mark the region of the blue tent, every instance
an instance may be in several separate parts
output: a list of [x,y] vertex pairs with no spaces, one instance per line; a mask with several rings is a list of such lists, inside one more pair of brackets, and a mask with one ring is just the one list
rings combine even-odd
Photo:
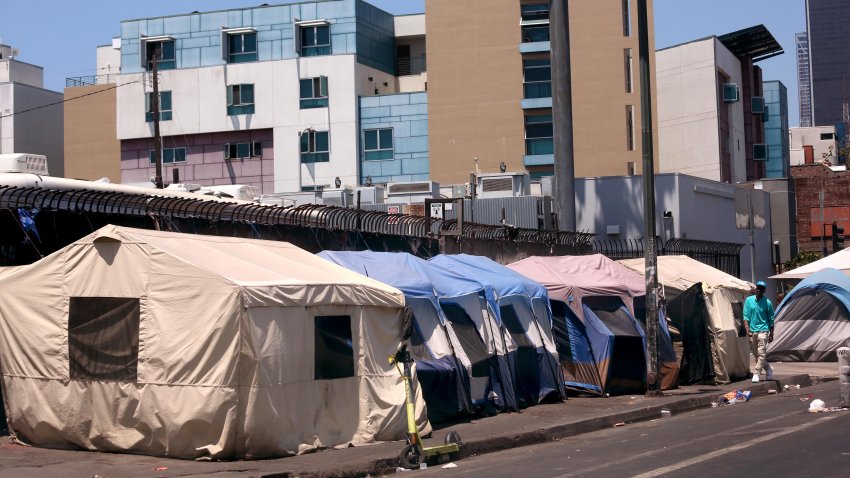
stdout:
[[850,346],[850,278],[837,269],[830,268],[821,270],[805,279],[789,292],[777,309],[773,342],[768,345],[767,352],[768,361],[837,361],[836,351],[839,347]]
[[[358,252],[319,252],[320,257],[400,289],[405,295],[414,315],[414,322],[423,347],[413,349],[417,365],[417,371],[430,416],[444,417],[460,410],[478,408],[491,401],[499,408],[516,409],[517,405],[503,341],[495,319],[484,313],[485,292],[482,285],[408,254],[364,251]],[[448,379],[438,377],[449,364],[455,370],[459,386],[452,385]],[[437,342],[445,342],[446,346],[439,346]]]
[[457,255],[439,255],[428,261],[484,284],[486,298],[491,310],[498,318],[517,345],[516,351],[511,354],[511,368],[517,388],[517,396],[528,405],[533,405],[550,396],[561,397],[564,393],[555,346],[552,337],[552,320],[547,291],[545,287],[485,257],[461,254]]

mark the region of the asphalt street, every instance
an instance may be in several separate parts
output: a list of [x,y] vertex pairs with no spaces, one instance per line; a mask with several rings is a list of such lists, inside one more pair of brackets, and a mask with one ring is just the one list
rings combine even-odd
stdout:
[[808,413],[808,405],[813,398],[821,398],[829,407],[838,405],[838,383],[832,382],[777,395],[758,397],[747,403],[705,409],[666,418],[618,427],[542,445],[530,446],[459,460],[456,468],[446,469],[439,465],[409,473],[410,478],[473,476],[502,477],[529,476],[542,477],[605,476],[618,477],[629,476],[646,477],[743,476],[750,478],[765,476],[825,477],[850,475],[850,444],[846,433],[850,425],[850,411]]

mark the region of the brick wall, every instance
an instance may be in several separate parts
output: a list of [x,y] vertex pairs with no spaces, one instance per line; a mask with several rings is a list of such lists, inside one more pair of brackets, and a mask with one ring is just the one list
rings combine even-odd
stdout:
[[845,231],[850,231],[850,176],[850,171],[834,171],[821,164],[791,166],[791,175],[794,180],[796,192],[797,212],[796,210],[799,251],[821,251],[821,237],[819,192],[824,190],[824,196],[825,238],[826,246],[831,250],[831,229],[830,224],[834,220],[845,227]]

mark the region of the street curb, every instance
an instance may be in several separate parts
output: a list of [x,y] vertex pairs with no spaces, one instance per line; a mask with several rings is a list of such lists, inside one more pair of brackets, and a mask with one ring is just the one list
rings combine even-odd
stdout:
[[[668,409],[673,415],[710,407],[720,394],[706,395],[698,397],[691,397],[664,403],[587,419],[572,423],[553,426],[521,433],[511,436],[497,436],[464,443],[459,458],[485,454],[513,448],[549,442],[606,429],[621,423],[628,424],[661,418],[662,409]],[[394,474],[398,465],[398,456],[392,456],[344,469],[317,473],[313,472],[296,473],[292,472],[263,474],[262,478],[282,478],[294,476],[324,478],[347,478]],[[785,385],[807,387],[826,380],[822,377],[811,377],[805,373],[750,385],[742,388],[751,392],[751,397],[767,396],[772,389],[781,394]]]

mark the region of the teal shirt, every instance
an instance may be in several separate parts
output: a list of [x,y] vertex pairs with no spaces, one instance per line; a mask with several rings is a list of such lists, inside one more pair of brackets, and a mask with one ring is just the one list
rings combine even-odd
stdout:
[[757,300],[755,294],[746,298],[744,306],[744,320],[749,323],[750,332],[766,332],[773,328],[774,324],[774,309],[769,299],[763,296],[762,298]]

